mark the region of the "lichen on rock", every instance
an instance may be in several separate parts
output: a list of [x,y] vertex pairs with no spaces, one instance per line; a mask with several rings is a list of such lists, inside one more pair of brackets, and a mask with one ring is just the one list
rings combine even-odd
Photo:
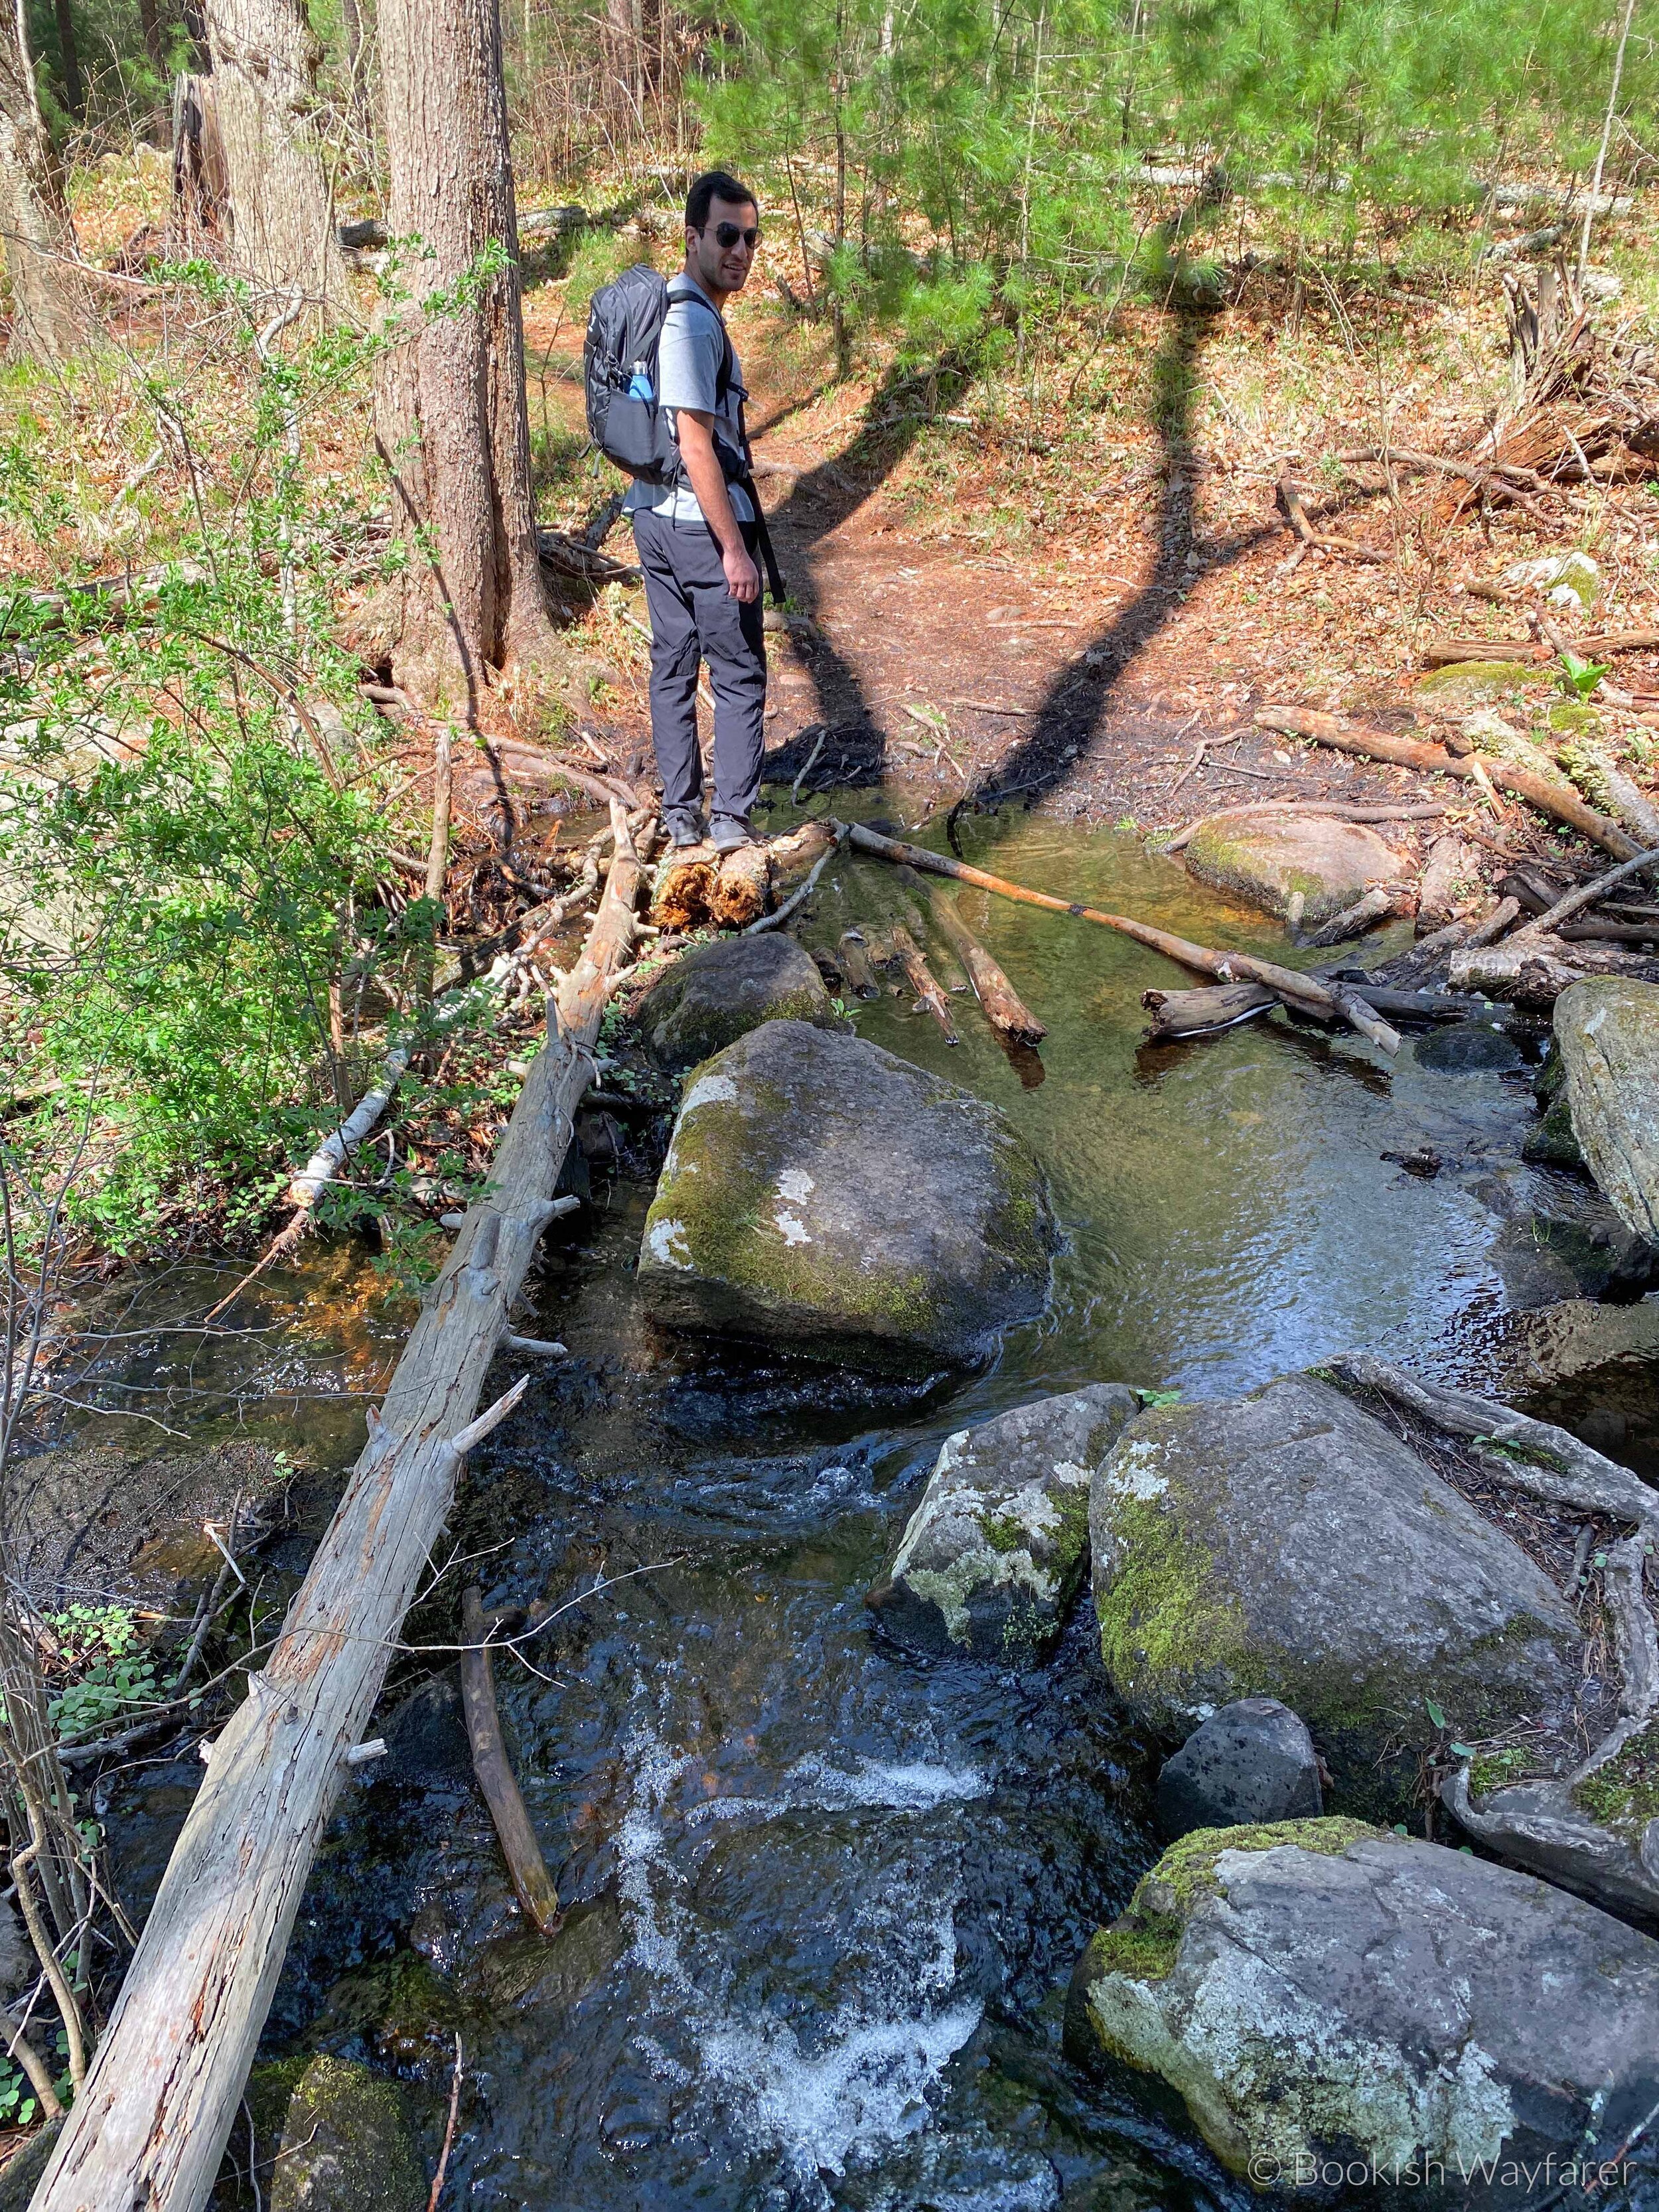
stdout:
[[1502,2162],[1607,2155],[1654,2106],[1659,2035],[1659,1944],[1535,1879],[1449,1849],[1340,1820],[1196,1832],[1171,1848],[1141,1882],[1127,1912],[1093,1940],[1073,1978],[1066,2041],[1077,2057],[1105,2057],[1158,2075],[1182,2097],[1203,2136],[1231,2170],[1299,2195],[1316,2185],[1322,2165],[1358,2163],[1419,2202],[1485,2206],[1522,2201]]
[[1086,1568],[1089,1485],[1095,1470],[1139,1407],[1134,1393],[1119,1384],[1097,1384],[1012,1409],[975,1431],[961,1430],[947,1438],[885,1576],[867,1599],[887,1633],[914,1649],[940,1654],[953,1652],[1018,1664],[1039,1655],[1059,1632]]
[[1402,857],[1370,829],[1327,817],[1273,815],[1241,810],[1212,816],[1200,823],[1184,848],[1188,872],[1200,881],[1231,892],[1284,919],[1291,915],[1293,900],[1300,900],[1300,916],[1310,927],[1346,909],[1374,884],[1400,879],[1409,872]]

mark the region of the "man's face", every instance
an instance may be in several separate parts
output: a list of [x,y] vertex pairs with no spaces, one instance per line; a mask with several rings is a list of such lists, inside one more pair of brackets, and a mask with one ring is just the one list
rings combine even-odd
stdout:
[[739,292],[749,276],[757,244],[757,212],[752,202],[731,202],[717,197],[712,201],[708,221],[701,232],[686,228],[688,258],[702,282],[708,288],[727,293]]

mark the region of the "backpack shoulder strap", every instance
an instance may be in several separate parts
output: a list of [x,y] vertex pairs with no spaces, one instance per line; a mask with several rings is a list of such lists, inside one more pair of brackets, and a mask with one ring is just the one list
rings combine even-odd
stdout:
[[723,316],[700,288],[694,285],[685,289],[676,291],[671,289],[668,295],[669,309],[684,302],[699,305],[714,318],[720,334],[722,350],[716,377],[716,404],[723,401],[731,387],[735,377],[735,351]]

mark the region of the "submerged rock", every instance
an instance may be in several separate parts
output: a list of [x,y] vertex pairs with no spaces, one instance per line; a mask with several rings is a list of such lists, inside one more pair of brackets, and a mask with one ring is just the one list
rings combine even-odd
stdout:
[[1206,1831],[1172,1847],[1141,1883],[1126,1915],[1095,1937],[1073,1977],[1066,2035],[1078,2055],[1104,2054],[1158,2075],[1180,2094],[1204,2138],[1228,2167],[1259,2185],[1328,2202],[1355,2165],[1369,2185],[1419,2202],[1484,2208],[1553,2200],[1571,2159],[1589,2167],[1614,2154],[1659,2102],[1659,1943],[1532,1877],[1433,1844],[1331,1820],[1286,1827]]
[[1165,1835],[1174,1838],[1195,1829],[1316,1818],[1323,1810],[1318,1757],[1307,1727],[1292,1711],[1272,1698],[1249,1698],[1225,1705],[1200,1726],[1160,1771],[1157,1795],[1159,1827]]
[[779,1019],[806,1021],[830,1029],[842,1026],[814,961],[793,938],[781,931],[731,937],[690,947],[648,991],[635,1010],[634,1023],[653,1057],[665,1069],[686,1069],[709,1057],[764,1022]]
[[1327,1761],[1339,1805],[1376,1817],[1404,1818],[1414,1798],[1418,1756],[1438,1741],[1430,1703],[1455,1735],[1480,1741],[1527,1721],[1571,1724],[1582,1668],[1579,1627],[1555,1587],[1518,1546],[1485,1520],[1401,1438],[1329,1385],[1310,1376],[1285,1376],[1238,1400],[1155,1407],[1127,1431],[1092,1484],[1090,1537],[1103,1662],[1114,1686],[1146,1723],[1178,1738],[1218,1707],[1248,1694],[1277,1697],[1304,1718]]
[[1395,881],[1407,872],[1404,860],[1371,829],[1328,817],[1261,814],[1241,811],[1209,817],[1196,828],[1184,850],[1187,869],[1200,881],[1236,894],[1281,918],[1297,919],[1312,927],[1350,907],[1373,884]]
[[281,2142],[270,2170],[267,2201],[272,2212],[423,2212],[430,2190],[423,2162],[416,2148],[398,2083],[355,2063],[321,2054],[298,2069],[268,2068],[265,2094],[286,2086],[283,2075],[299,2070],[281,2124]]
[[1572,1128],[1589,1170],[1630,1229],[1650,1243],[1659,1244],[1659,986],[1620,977],[1601,975],[1572,984],[1556,1000],[1553,1017]]
[[1097,1384],[1013,1409],[974,1431],[961,1430],[946,1440],[886,1576],[866,1599],[887,1633],[914,1649],[941,1656],[955,1652],[1020,1664],[1038,1655],[1057,1636],[1087,1566],[1089,1486],[1092,1475],[1139,1407],[1136,1394],[1119,1384]]
[[1523,1065],[1522,1053],[1510,1036],[1489,1024],[1470,1021],[1447,1024],[1417,1040],[1413,1049],[1418,1066],[1442,1073],[1485,1073],[1510,1072]]
[[662,1323],[782,1343],[805,1356],[913,1372],[944,1364],[971,1367],[989,1357],[1003,1328],[1040,1314],[1048,1297],[1054,1233],[1042,1172],[1000,1109],[863,1040],[789,1020],[764,1024],[699,1067],[690,1081],[643,1236],[638,1275],[648,1313]]

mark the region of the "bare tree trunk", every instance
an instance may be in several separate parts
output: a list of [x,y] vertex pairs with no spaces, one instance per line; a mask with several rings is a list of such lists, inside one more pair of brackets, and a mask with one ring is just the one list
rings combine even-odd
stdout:
[[420,240],[405,261],[411,303],[404,311],[400,340],[385,355],[377,392],[377,439],[411,550],[394,672],[404,688],[463,712],[474,722],[489,672],[545,656],[554,642],[539,568],[531,485],[518,241],[496,0],[449,0],[441,8],[416,0],[384,0],[378,15],[392,235]]
[[155,0],[138,0],[141,28],[146,55],[153,69],[159,72],[163,69],[163,53],[161,27]]
[[315,81],[323,54],[301,0],[210,0],[207,16],[217,125],[228,175],[232,252],[239,269],[272,295],[290,295],[296,289],[325,313],[343,307],[348,295],[330,184],[311,118],[319,103]]
[[60,362],[84,344],[94,320],[72,229],[54,173],[49,142],[40,116],[21,5],[0,27],[0,228],[3,228],[5,262],[12,291],[13,318],[9,352],[15,357],[45,362]]
[[72,9],[72,0],[55,0],[54,13],[58,41],[66,109],[72,118],[79,120],[83,108],[83,94],[77,43]]

